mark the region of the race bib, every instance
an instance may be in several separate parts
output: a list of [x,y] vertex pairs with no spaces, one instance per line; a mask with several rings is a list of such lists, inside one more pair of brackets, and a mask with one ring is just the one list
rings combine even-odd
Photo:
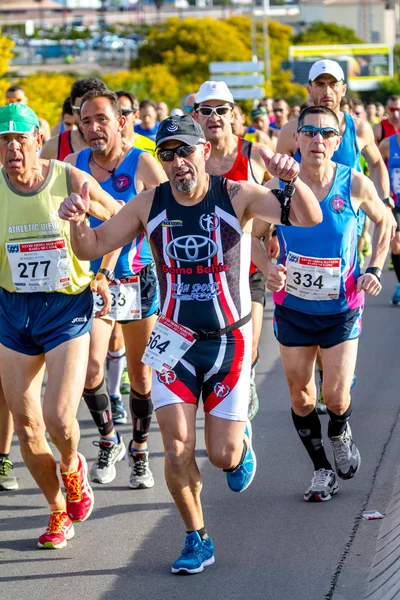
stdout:
[[14,286],[17,292],[29,293],[34,292],[50,292],[70,286],[71,282],[70,262],[65,238],[49,240],[27,241],[22,243],[10,242],[6,243],[6,249]]
[[[115,281],[109,283],[109,290],[111,295],[112,303],[110,312],[106,316],[118,321],[140,320],[142,316],[141,305],[140,278],[137,276],[130,277]],[[95,292],[93,293],[94,307],[94,313],[100,310],[104,307],[104,302],[101,296]]]
[[340,281],[341,259],[337,258],[330,259],[309,257],[303,256],[289,251],[286,263],[287,274],[286,284],[286,288],[287,293],[306,300],[329,300],[338,298],[340,291]]
[[193,331],[169,319],[162,314],[157,321],[150,336],[147,346],[142,358],[142,362],[160,372],[171,370],[179,361],[190,348],[196,340]]
[[396,195],[400,195],[400,168],[395,168],[393,169],[392,170],[392,181],[393,189]]

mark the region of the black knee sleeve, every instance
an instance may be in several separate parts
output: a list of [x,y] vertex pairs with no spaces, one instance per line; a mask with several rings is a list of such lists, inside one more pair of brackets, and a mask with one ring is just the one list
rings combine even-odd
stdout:
[[113,429],[113,425],[110,401],[105,381],[104,378],[100,385],[93,389],[84,388],[83,397],[94,421],[99,431],[102,436],[112,433]]
[[145,443],[147,440],[149,430],[153,411],[153,405],[151,399],[151,393],[142,395],[131,388],[129,400],[131,416],[133,423],[133,438],[136,443]]

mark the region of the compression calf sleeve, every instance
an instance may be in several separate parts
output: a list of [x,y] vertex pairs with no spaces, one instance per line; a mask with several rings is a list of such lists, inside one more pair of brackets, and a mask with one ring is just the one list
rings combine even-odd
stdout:
[[332,467],[328,460],[324,449],[321,430],[321,423],[315,408],[310,414],[304,417],[299,416],[292,411],[292,418],[293,422],[301,441],[302,442],[314,465],[314,470],[325,469],[332,470]]
[[145,394],[144,395],[140,394],[131,388],[129,400],[131,414],[133,425],[133,438],[134,442],[142,444],[142,443],[146,443],[150,427],[153,410],[153,405],[151,399],[151,393]]
[[104,378],[97,388],[92,389],[84,388],[83,397],[101,436],[105,436],[111,434],[114,427],[112,418],[111,405]]

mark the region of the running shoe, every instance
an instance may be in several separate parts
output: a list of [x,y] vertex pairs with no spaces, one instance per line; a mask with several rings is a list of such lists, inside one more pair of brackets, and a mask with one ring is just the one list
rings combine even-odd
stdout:
[[320,380],[319,385],[319,394],[318,399],[316,405],[316,412],[321,415],[327,414],[327,410],[324,399],[322,388],[323,383]]
[[120,390],[121,394],[126,395],[124,394],[129,394],[131,389],[129,377],[127,368],[125,368],[121,379],[121,383]]
[[48,549],[59,549],[64,547],[67,545],[67,541],[73,538],[75,534],[73,523],[65,511],[58,510],[51,512],[47,530],[38,538],[38,547]]
[[0,460],[0,491],[9,491],[18,489],[18,483],[16,477],[12,474],[13,468],[12,461],[7,458],[3,457]]
[[360,467],[361,461],[360,454],[352,439],[352,433],[349,423],[346,423],[346,428],[342,435],[337,437],[332,437],[330,438],[333,448],[336,472],[338,476],[345,480],[350,479],[355,476]]
[[154,479],[151,471],[149,468],[149,463],[148,458],[149,454],[148,451],[132,451],[130,450],[128,454],[129,462],[131,468],[131,472],[128,484],[131,489],[146,489],[154,487]]
[[336,475],[334,471],[325,469],[322,468],[314,472],[310,486],[306,491],[304,495],[304,500],[308,502],[322,502],[329,501],[333,495],[337,493],[339,487],[336,480]]
[[255,368],[251,368],[250,389],[249,399],[248,414],[248,419],[251,420],[255,417],[258,412],[259,408],[259,400],[256,387],[255,376]]
[[235,492],[242,492],[247,489],[253,480],[256,472],[257,461],[256,460],[256,456],[252,447],[252,430],[250,422],[249,420],[246,426],[245,433],[249,440],[249,444],[247,452],[243,460],[240,464],[234,471],[226,472],[228,487]]
[[122,437],[118,434],[119,443],[116,443],[111,440],[102,439],[93,442],[93,445],[100,447],[97,459],[90,469],[89,476],[89,481],[104,484],[112,482],[116,476],[116,462],[120,461],[125,457],[126,449]]
[[362,251],[362,253],[364,257],[368,257],[372,255],[372,241],[371,236],[369,232],[367,232],[363,234],[364,244]]
[[394,295],[393,295],[391,303],[396,305],[400,304],[400,284],[399,282],[396,286]]
[[120,396],[115,395],[111,395],[110,397],[112,412],[112,419],[114,424],[127,424],[127,412],[124,407],[123,402]]
[[175,574],[194,574],[202,572],[205,566],[209,566],[215,562],[214,551],[214,546],[212,538],[208,536],[203,540],[196,531],[191,533],[187,534],[184,548],[181,553],[181,556],[172,564],[171,572]]
[[93,509],[94,503],[94,499],[93,492],[89,484],[87,473],[87,464],[84,456],[78,453],[78,470],[72,473],[61,473],[66,493],[67,513],[70,518],[73,522],[78,522],[85,521],[90,515]]

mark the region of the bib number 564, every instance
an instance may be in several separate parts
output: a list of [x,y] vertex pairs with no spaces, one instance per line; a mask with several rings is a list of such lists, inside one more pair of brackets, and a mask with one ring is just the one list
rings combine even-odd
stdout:
[[157,350],[160,355],[165,352],[167,348],[170,344],[170,341],[168,340],[161,342],[161,336],[152,332],[148,341],[147,346],[148,347],[152,350]]

